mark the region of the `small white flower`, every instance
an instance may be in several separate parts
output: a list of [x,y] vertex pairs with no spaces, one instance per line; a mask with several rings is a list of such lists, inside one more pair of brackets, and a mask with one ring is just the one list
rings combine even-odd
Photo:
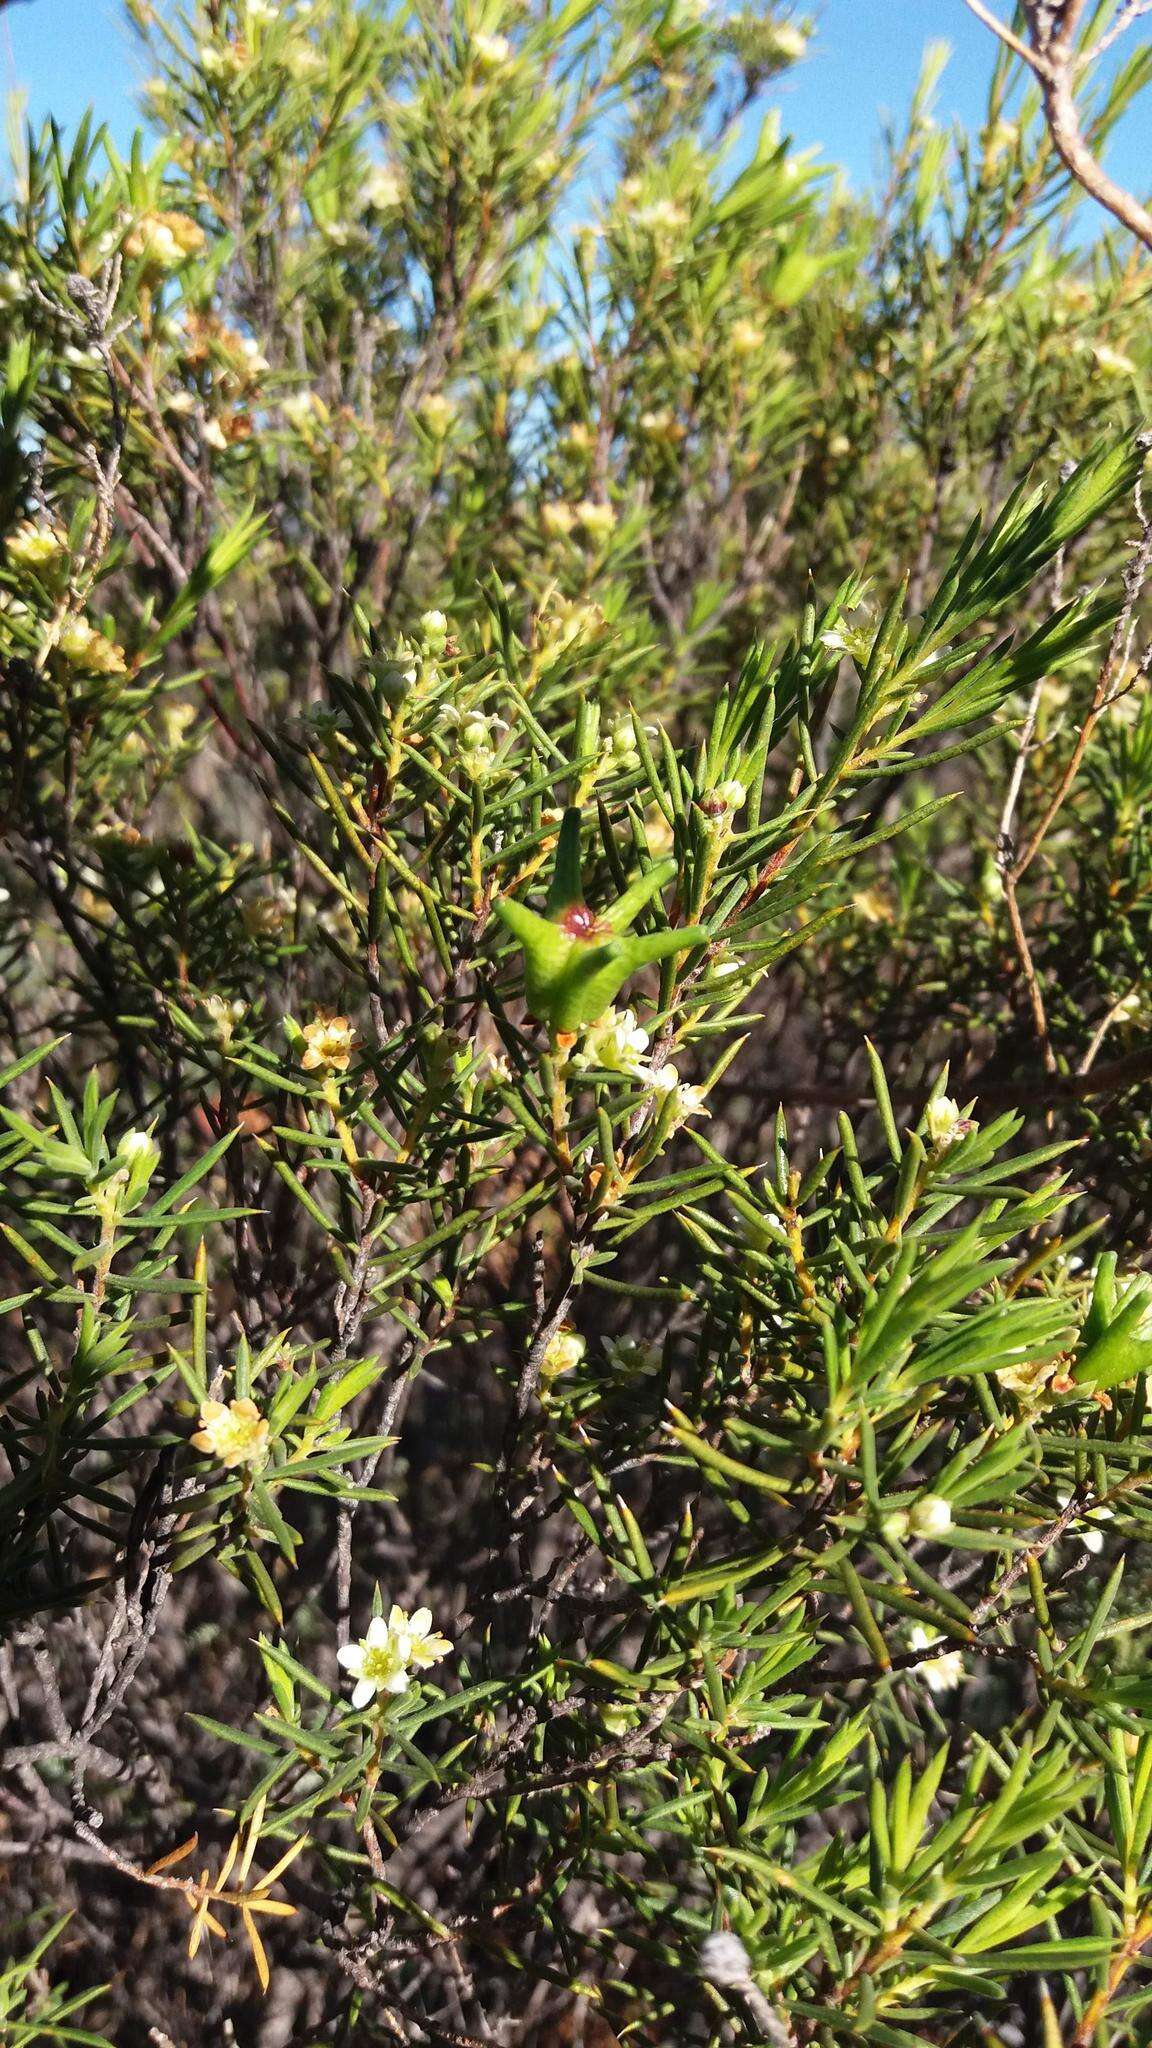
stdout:
[[305,389],[285,395],[280,401],[281,411],[290,425],[298,430],[326,416],[327,409],[324,403],[314,391]]
[[295,37],[281,52],[281,62],[291,78],[298,83],[306,83],[316,80],[327,68],[327,60],[322,50],[305,38]]
[[412,1672],[429,1668],[449,1653],[451,1645],[447,1638],[433,1631],[431,1610],[423,1606],[410,1615],[394,1604],[387,1618],[381,1615],[373,1617],[363,1640],[341,1646],[337,1652],[338,1663],[356,1680],[350,1700],[357,1711],[369,1704],[379,1692],[398,1696],[409,1689]]
[[680,1086],[678,1069],[671,1061],[665,1061],[661,1066],[646,1065],[638,1074],[653,1095],[660,1097],[667,1096]]
[[209,994],[200,998],[200,1006],[207,1015],[221,1044],[226,1045],[231,1041],[235,1029],[247,1012],[247,1004],[241,999],[228,999],[216,994]]
[[645,204],[630,210],[629,217],[635,227],[654,235],[666,232],[673,232],[687,225],[688,216],[684,207],[669,197],[653,199]]
[[442,653],[448,637],[448,619],[441,610],[431,609],[422,614],[419,623],[421,637],[426,647],[433,653]]
[[483,69],[499,69],[508,64],[513,55],[512,46],[508,38],[501,34],[478,32],[472,37],[472,50]]
[[132,1129],[122,1134],[116,1148],[118,1155],[131,1163],[135,1163],[156,1154],[156,1147],[150,1133],[137,1129]]
[[244,54],[232,43],[219,44],[202,44],[197,51],[197,57],[200,68],[206,77],[217,83],[223,84],[235,80],[244,68],[245,62]]
[[932,1493],[925,1493],[917,1500],[909,1511],[909,1524],[914,1533],[923,1537],[934,1538],[942,1535],[951,1528],[953,1520],[951,1504],[945,1497]]
[[795,62],[804,56],[807,49],[808,39],[803,29],[797,24],[785,22],[773,23],[771,32],[774,51],[778,58],[790,62]]
[[239,343],[240,352],[244,358],[247,369],[255,375],[269,371],[269,362],[255,337],[251,336],[241,336]]
[[963,1115],[957,1103],[951,1098],[942,1095],[934,1098],[927,1106],[926,1117],[928,1133],[937,1155],[941,1155],[961,1139],[977,1128],[974,1120]]
[[[963,1683],[965,1672],[963,1654],[958,1650],[949,1650],[924,1660],[917,1665],[916,1670],[933,1693],[947,1693],[955,1690]],[[909,1647],[916,1651],[926,1649],[935,1638],[925,1627],[916,1623],[909,1634]]]
[[594,1067],[637,1078],[645,1076],[644,1059],[649,1043],[649,1034],[638,1024],[635,1012],[630,1009],[618,1010],[611,1006],[598,1022],[587,1029],[581,1051],[574,1057],[573,1064],[579,1067]]
[[380,212],[392,211],[400,205],[403,198],[404,188],[399,176],[387,166],[377,165],[368,173],[361,187],[361,196],[365,207]]
[[709,1114],[706,1107],[706,1096],[704,1090],[697,1085],[681,1083],[677,1079],[674,1085],[676,1122],[682,1122],[693,1116]]
[[486,781],[497,764],[500,735],[508,730],[506,721],[492,715],[486,715],[477,709],[461,712],[448,705],[443,714],[448,723],[458,725],[457,743],[459,764],[469,780],[478,783]]

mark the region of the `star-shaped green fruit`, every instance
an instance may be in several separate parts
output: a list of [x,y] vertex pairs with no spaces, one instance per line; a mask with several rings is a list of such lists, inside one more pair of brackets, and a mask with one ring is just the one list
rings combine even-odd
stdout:
[[572,807],[565,812],[558,840],[555,867],[543,916],[510,897],[497,898],[492,908],[522,946],[525,958],[525,989],[530,1010],[555,1034],[577,1032],[598,1021],[626,980],[643,966],[705,943],[708,935],[702,927],[682,927],[636,936],[630,930],[638,915],[677,871],[673,858],[655,864],[602,913],[592,910],[584,900],[580,863],[580,811]]

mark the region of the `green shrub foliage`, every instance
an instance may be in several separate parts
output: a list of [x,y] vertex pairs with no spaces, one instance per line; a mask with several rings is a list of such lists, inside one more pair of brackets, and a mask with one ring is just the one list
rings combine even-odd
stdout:
[[[429,2042],[455,2048],[733,2042],[1094,2048],[1149,2039],[1152,1920],[1152,1498],[1150,1204],[1149,512],[1141,497],[1152,390],[1148,256],[1069,182],[1028,67],[989,38],[987,114],[968,134],[936,122],[937,49],[870,199],[787,142],[773,81],[806,54],[808,21],[671,0],[449,0],[402,9],[356,0],[132,0],[152,68],[147,124],[126,158],[89,126],[15,145],[0,223],[0,864],[0,1693],[3,2042]],[[1133,7],[1065,8],[1086,47],[1084,130],[1098,155],[1152,72]]]

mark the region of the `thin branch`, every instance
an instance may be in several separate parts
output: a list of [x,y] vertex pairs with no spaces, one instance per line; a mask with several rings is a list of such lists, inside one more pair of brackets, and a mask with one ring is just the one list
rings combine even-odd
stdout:
[[[1073,39],[1083,11],[1083,0],[1066,0],[1058,9],[1039,0],[1022,0],[1030,38],[1027,44],[981,0],[964,0],[970,11],[1033,71],[1040,84],[1044,115],[1053,147],[1075,182],[1151,251],[1152,247],[1152,214],[1134,195],[1115,181],[1095,157],[1083,133],[1074,93],[1078,74],[1107,45],[1085,52],[1076,50]],[[1145,10],[1127,10],[1126,26]]]

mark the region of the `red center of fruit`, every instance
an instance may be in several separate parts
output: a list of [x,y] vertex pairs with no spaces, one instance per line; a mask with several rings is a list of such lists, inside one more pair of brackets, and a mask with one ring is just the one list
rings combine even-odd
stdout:
[[596,914],[591,908],[584,904],[575,904],[564,913],[561,926],[569,937],[581,939],[590,939],[610,929]]

